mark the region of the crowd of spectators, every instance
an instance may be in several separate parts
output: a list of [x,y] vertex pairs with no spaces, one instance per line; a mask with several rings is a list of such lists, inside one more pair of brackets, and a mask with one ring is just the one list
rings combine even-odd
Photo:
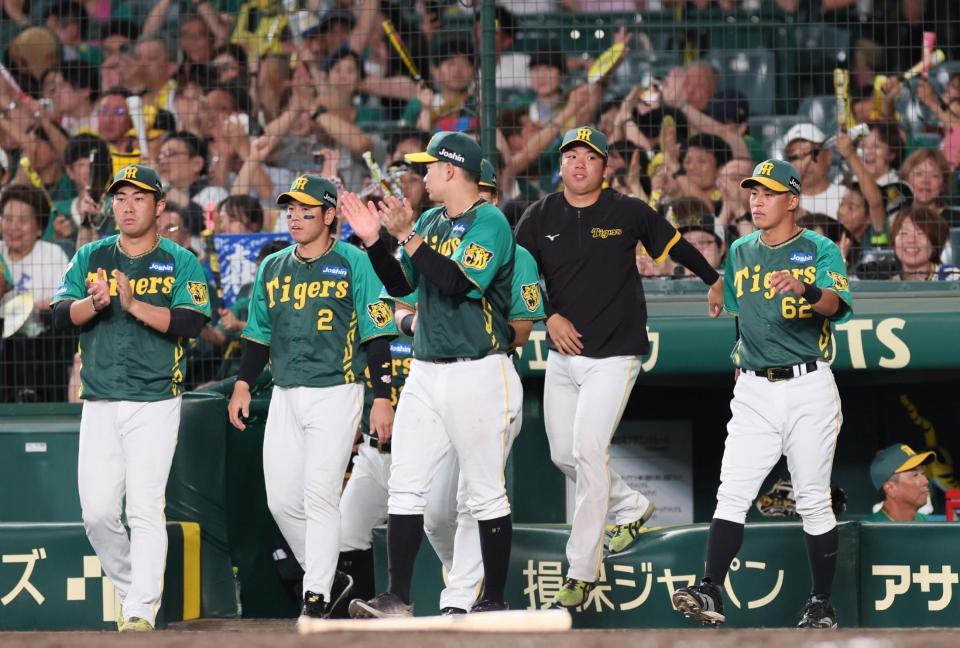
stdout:
[[[428,207],[421,166],[403,164],[403,153],[422,150],[433,131],[454,130],[481,135],[480,30],[473,8],[445,0],[302,0],[292,3],[279,0],[4,0],[0,5],[0,44],[9,74],[0,79],[0,167],[3,263],[11,278],[0,281],[9,328],[3,347],[3,400],[60,400],[74,341],[51,337],[48,306],[70,257],[79,246],[116,231],[102,189],[114,172],[134,161],[154,166],[162,178],[168,203],[160,222],[162,233],[208,262],[210,234],[285,233],[285,218],[273,200],[300,172],[319,172],[351,190],[375,195],[364,152],[389,168],[416,209]],[[960,75],[950,75],[947,83],[894,76],[921,58],[922,32],[933,25],[946,52],[957,50],[960,19],[941,3],[899,0],[813,2],[778,0],[771,4],[784,20],[831,26],[850,32],[852,114],[861,126],[846,132],[800,119],[773,140],[752,129],[755,107],[691,38],[656,75],[631,78],[629,67],[595,75],[595,55],[567,51],[558,30],[544,28],[531,39],[530,19],[580,12],[611,13],[610,40],[634,56],[655,56],[651,35],[616,12],[663,11],[682,19],[685,11],[745,12],[764,8],[758,0],[502,0],[496,8],[496,165],[502,210],[514,222],[529,203],[558,188],[558,139],[570,126],[595,123],[611,142],[606,179],[611,189],[640,196],[672,222],[719,269],[731,241],[753,230],[748,193],[738,185],[758,161],[782,155],[796,166],[804,184],[797,222],[824,233],[840,245],[854,279],[958,280],[949,226],[960,225],[960,212],[952,206],[960,165]],[[223,377],[243,313],[233,304],[218,315],[194,346],[196,382]],[[380,26],[390,19],[424,80],[415,81]],[[650,278],[681,278],[683,270],[654,263],[638,248],[638,272]],[[29,302],[27,316],[9,316]],[[142,116],[145,133],[134,127]]]

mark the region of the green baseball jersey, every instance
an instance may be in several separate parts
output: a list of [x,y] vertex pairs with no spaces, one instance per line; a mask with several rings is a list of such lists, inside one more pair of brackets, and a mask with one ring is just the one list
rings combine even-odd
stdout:
[[465,295],[450,296],[442,294],[438,287],[428,281],[421,281],[420,275],[404,249],[401,255],[401,263],[410,285],[419,291],[418,304],[419,316],[414,338],[414,354],[416,358],[428,361],[445,358],[480,357],[499,351],[506,351],[508,346],[507,316],[510,310],[515,241],[508,222],[498,208],[486,202],[480,202],[456,218],[449,218],[445,206],[428,210],[418,219],[415,230],[431,248],[455,262],[474,287]]
[[[539,282],[539,270],[534,258],[526,249],[519,245],[515,245],[515,260],[514,271],[511,282],[511,305],[507,321],[520,320],[540,321],[546,318],[541,296]],[[387,300],[392,300],[415,310],[417,309],[419,289],[401,297],[390,297],[385,291],[380,295]]]
[[[401,334],[390,343],[391,359],[392,363],[391,370],[391,405],[396,409],[400,395],[410,372],[410,365],[413,358],[412,351],[412,338]],[[360,425],[363,432],[369,432],[369,415],[374,399],[373,387],[368,368],[364,373],[365,388],[364,393],[364,405]]]
[[[724,309],[739,318],[739,337],[730,356],[737,367],[752,370],[794,365],[817,359],[830,360],[832,356],[831,335],[831,322],[844,322],[852,315],[852,300],[843,259],[837,246],[824,236],[804,228],[796,236],[776,246],[769,246],[763,242],[758,231],[738,239],[732,244],[727,258],[724,276]],[[834,316],[828,318],[817,313],[804,298],[791,294],[781,295],[769,286],[772,273],[787,269],[800,281],[833,291],[840,296],[840,308]]]
[[88,244],[77,251],[67,269],[63,282],[56,292],[52,302],[83,299],[87,296],[86,279],[95,280],[101,268],[106,272],[112,300],[110,306],[81,328],[79,347],[81,359],[81,398],[92,400],[158,401],[175,397],[183,391],[186,361],[183,339],[169,336],[144,325],[122,310],[113,271],[118,270],[128,277],[135,298],[148,304],[172,309],[185,308],[199,312],[209,318],[211,313],[207,280],[202,268],[194,255],[166,238],[160,238],[152,251],[132,258],[122,251],[117,234]]
[[295,245],[268,256],[261,264],[254,283],[244,338],[270,347],[271,366],[275,384],[284,387],[297,386],[324,387],[361,381],[367,358],[360,344],[376,337],[397,335],[391,306],[379,297],[382,287],[365,253],[348,244],[337,241],[325,255],[308,263],[295,255]]

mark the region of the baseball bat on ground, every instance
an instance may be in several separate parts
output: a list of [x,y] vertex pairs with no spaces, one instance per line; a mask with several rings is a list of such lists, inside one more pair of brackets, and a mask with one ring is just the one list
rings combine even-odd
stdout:
[[298,626],[300,634],[308,634],[343,631],[389,632],[438,630],[448,632],[483,633],[530,633],[565,632],[572,628],[572,617],[566,609],[555,610],[520,610],[489,612],[479,614],[367,619],[316,619],[301,617]]

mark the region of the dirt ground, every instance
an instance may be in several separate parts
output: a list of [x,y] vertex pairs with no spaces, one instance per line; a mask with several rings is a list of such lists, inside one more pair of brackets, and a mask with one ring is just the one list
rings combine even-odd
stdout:
[[105,648],[112,646],[190,648],[215,645],[219,648],[246,648],[256,646],[271,648],[305,647],[372,648],[392,644],[391,648],[407,647],[434,648],[453,646],[460,648],[660,648],[772,648],[900,648],[955,647],[960,645],[960,629],[948,630],[905,629],[888,630],[852,629],[835,631],[757,630],[668,629],[658,630],[578,630],[560,634],[479,634],[432,632],[391,633],[353,632],[301,637],[295,633],[293,620],[203,620],[176,624],[166,630],[144,635],[135,635],[100,632],[22,633],[0,633],[0,647],[50,648],[54,647]]

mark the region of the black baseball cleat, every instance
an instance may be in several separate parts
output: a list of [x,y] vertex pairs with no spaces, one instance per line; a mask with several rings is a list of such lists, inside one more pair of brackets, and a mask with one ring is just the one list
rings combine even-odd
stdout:
[[371,618],[397,618],[413,616],[413,605],[404,603],[397,595],[390,592],[385,592],[369,600],[355,599],[349,604],[349,613],[351,617],[356,619]]
[[834,629],[838,628],[837,617],[835,610],[828,600],[819,598],[811,594],[802,611],[800,620],[797,626],[799,628],[822,629]]
[[718,626],[725,622],[721,589],[709,581],[704,580],[698,585],[682,588],[674,592],[671,598],[674,607],[686,617],[694,619],[705,625]]
[[471,613],[477,613],[509,610],[509,605],[502,601],[496,601],[484,599],[475,603],[470,610]]
[[307,590],[304,594],[300,617],[313,618],[320,619],[325,618],[327,610],[327,605],[324,597],[320,594],[315,593]]
[[346,604],[347,598],[353,589],[354,583],[353,578],[345,572],[336,569],[334,578],[331,587],[331,592],[330,596],[331,602],[327,608],[325,618],[328,618],[335,608]]
[[467,614],[467,610],[456,607],[448,606],[444,607],[440,610],[440,614],[444,616],[453,615],[463,615]]

